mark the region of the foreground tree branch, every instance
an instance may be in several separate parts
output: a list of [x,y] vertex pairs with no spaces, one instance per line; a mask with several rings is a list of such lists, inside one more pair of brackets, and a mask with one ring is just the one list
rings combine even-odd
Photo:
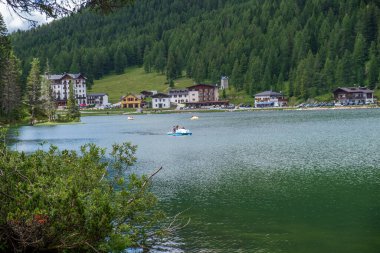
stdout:
[[102,13],[109,13],[130,4],[134,3],[135,0],[43,0],[39,1],[33,0],[0,0],[0,2],[6,4],[8,8],[12,9],[18,16],[33,23],[36,23],[33,19],[29,17],[34,12],[38,12],[44,14],[49,18],[54,18],[66,16],[80,11],[84,9],[92,9],[98,11]]

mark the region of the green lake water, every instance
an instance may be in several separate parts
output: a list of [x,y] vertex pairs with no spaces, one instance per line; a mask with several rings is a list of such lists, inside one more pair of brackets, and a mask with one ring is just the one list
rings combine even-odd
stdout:
[[[134,172],[149,174],[161,166],[165,167],[154,179],[153,190],[160,199],[160,205],[170,216],[183,211],[182,218],[191,218],[191,223],[154,248],[152,252],[243,252],[274,253],[278,252],[297,253],[376,253],[380,252],[380,109],[363,110],[293,111],[278,111],[207,113],[198,114],[199,120],[190,121],[191,114],[146,115],[136,116],[134,121],[127,120],[127,115],[82,117],[83,124],[31,127],[20,127],[13,149],[28,151],[48,147],[39,145],[46,141],[61,148],[77,149],[81,144],[93,142],[103,147],[110,147],[114,142],[130,141],[138,146],[137,161]],[[193,132],[193,136],[175,137],[166,135],[173,125],[185,125]]]

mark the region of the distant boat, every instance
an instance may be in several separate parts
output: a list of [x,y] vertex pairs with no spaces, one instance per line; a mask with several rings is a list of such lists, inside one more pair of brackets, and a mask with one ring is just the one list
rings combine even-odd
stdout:
[[134,120],[134,117],[130,116],[128,116],[127,119],[130,120]]
[[168,132],[167,135],[175,136],[179,136],[192,135],[192,133],[187,129],[178,129],[174,132]]
[[199,117],[194,115],[189,119],[192,120],[198,120],[199,118]]

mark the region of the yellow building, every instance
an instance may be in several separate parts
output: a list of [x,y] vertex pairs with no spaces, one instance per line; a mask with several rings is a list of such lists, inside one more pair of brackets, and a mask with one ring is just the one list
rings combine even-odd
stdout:
[[142,106],[143,101],[141,97],[141,95],[135,95],[129,94],[131,95],[124,96],[122,97],[121,102],[121,107],[124,108],[141,108]]

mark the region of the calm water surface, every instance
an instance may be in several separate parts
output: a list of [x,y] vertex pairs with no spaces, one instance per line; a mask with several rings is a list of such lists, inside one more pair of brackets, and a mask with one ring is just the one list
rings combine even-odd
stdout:
[[[327,252],[380,253],[380,110],[366,110],[307,111],[271,112],[211,113],[199,114],[200,120],[190,121],[191,114],[147,115],[136,116],[134,121],[128,121],[126,116],[100,116],[82,118],[83,124],[33,127],[21,127],[14,148],[19,150],[30,151],[40,148],[45,141],[63,148],[77,149],[82,143],[93,142],[103,147],[110,147],[114,142],[130,141],[138,146],[138,162],[135,169],[138,173],[150,173],[162,165],[165,169],[156,176],[153,190],[159,197],[161,206],[170,216],[185,210],[182,218],[191,218],[191,224],[155,248],[155,252],[265,252],[312,253]],[[193,136],[173,137],[165,135],[176,124],[184,125],[193,132]]]

